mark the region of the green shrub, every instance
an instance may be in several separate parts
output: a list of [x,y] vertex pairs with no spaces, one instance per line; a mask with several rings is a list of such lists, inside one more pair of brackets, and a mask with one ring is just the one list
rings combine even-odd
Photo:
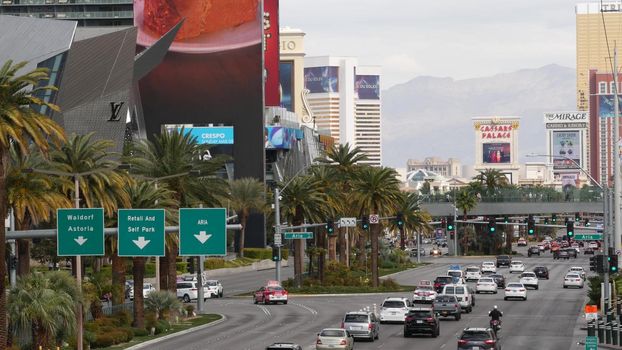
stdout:
[[390,278],[385,278],[387,279],[382,279],[380,282],[380,286],[384,288],[392,289],[396,289],[400,286],[394,279]]
[[108,335],[113,339],[114,344],[117,344],[122,343],[127,341],[127,333],[126,333],[120,328],[118,328],[106,333]]
[[187,305],[185,309],[186,309],[186,311],[189,316],[192,315],[195,309],[193,305]]
[[149,335],[149,331],[145,328],[137,328],[133,327],[132,330],[134,334],[134,336],[139,337],[141,337]]
[[188,267],[188,263],[186,262],[176,262],[176,271],[182,273],[182,274],[185,273],[189,272],[187,268]]
[[[282,259],[287,260],[289,256],[289,250],[286,248],[281,248],[281,255]],[[271,252],[270,255],[269,259],[271,259]]]
[[261,248],[244,248],[244,257],[254,259],[271,259],[271,249]]
[[114,343],[114,337],[109,334],[97,334],[93,343],[91,343],[91,348],[104,348],[112,346]]
[[171,327],[170,323],[169,321],[164,319],[160,319],[159,321],[158,319],[158,324],[159,324],[166,330],[170,329]]
[[145,277],[155,277],[155,263],[146,263],[145,266]]
[[129,341],[133,339],[135,335],[134,331],[133,331],[132,327],[121,327],[123,328],[119,328],[126,333],[127,340],[125,341]]
[[112,317],[118,321],[118,325],[121,326],[129,326],[131,322],[131,316],[128,310],[121,310],[116,312],[115,312]]
[[93,321],[100,329],[104,327],[114,327],[112,328],[119,326],[120,324],[119,320],[111,317],[102,317]]
[[225,260],[221,258],[209,258],[205,260],[204,265],[205,269],[215,269],[224,268],[225,264]]

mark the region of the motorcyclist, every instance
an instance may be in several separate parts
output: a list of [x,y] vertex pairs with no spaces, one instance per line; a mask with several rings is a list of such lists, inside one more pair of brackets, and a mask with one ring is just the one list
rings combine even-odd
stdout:
[[503,315],[503,313],[499,310],[498,309],[497,305],[494,305],[494,307],[489,313],[490,318],[491,316],[491,325],[493,321],[498,321],[499,326],[501,324],[501,320],[500,319]]

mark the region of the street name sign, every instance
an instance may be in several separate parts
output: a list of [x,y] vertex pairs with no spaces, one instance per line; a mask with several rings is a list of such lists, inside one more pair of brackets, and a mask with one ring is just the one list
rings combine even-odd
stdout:
[[574,235],[574,239],[577,240],[602,240],[603,236],[602,234],[598,233],[578,233]]
[[598,338],[595,336],[587,336],[586,338],[585,345],[585,349],[588,350],[597,350],[598,348]]
[[180,233],[179,256],[226,256],[226,236],[226,208],[180,208],[179,213],[179,229]]
[[104,245],[104,215],[103,208],[92,208],[68,209],[65,208],[61,209],[57,209],[57,256],[102,256],[105,254]]
[[339,225],[341,227],[356,227],[357,219],[356,217],[342,217],[344,218],[340,218]]
[[287,239],[312,239],[313,237],[313,232],[285,232],[284,234],[284,238]]
[[164,209],[118,209],[118,256],[127,257],[165,256],[165,213]]

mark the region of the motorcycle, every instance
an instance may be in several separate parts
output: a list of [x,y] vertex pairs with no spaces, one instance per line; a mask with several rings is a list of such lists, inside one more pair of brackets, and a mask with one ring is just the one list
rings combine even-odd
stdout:
[[501,322],[498,320],[491,320],[490,322],[490,326],[495,333],[496,335],[501,328],[500,325]]

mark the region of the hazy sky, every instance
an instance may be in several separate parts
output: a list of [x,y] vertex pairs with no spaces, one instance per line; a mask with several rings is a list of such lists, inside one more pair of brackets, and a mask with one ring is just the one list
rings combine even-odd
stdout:
[[301,29],[306,32],[305,43],[307,55],[338,55],[359,57],[359,64],[381,65],[383,72],[382,90],[421,75],[452,77],[458,79],[486,76],[554,63],[575,68],[575,22],[574,5],[582,1],[559,0],[312,0],[280,0],[281,25]]

